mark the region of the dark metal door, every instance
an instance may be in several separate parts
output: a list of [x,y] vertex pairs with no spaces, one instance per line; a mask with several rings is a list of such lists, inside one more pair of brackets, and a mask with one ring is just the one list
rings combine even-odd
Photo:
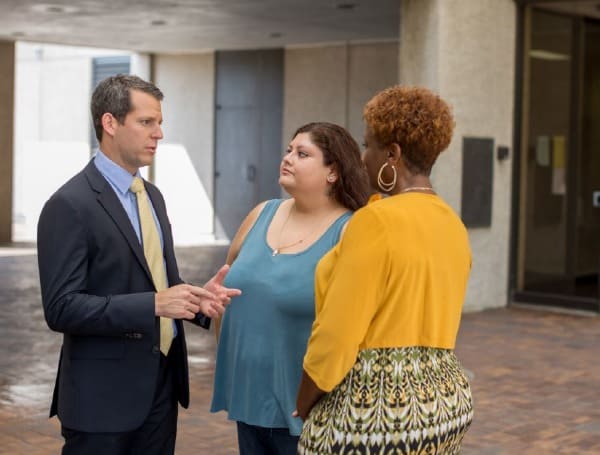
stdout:
[[215,152],[215,190],[216,234],[218,238],[233,237],[243,219],[250,210],[262,200],[278,197],[280,190],[278,185],[279,163],[281,157],[283,50],[274,50],[217,52],[216,60]]

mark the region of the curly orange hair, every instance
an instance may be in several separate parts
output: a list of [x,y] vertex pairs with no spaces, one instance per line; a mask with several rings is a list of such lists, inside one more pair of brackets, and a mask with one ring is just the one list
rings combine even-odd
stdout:
[[395,143],[399,144],[405,164],[412,173],[429,175],[432,167],[440,153],[446,149],[450,143],[455,123],[449,105],[436,94],[423,87],[411,87],[398,85],[386,89],[376,94],[366,105],[363,112],[363,116],[375,139],[380,146],[386,146]]

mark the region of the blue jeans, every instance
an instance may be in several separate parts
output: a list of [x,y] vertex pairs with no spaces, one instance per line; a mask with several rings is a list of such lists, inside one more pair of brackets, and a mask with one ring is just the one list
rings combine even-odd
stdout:
[[268,428],[250,425],[238,421],[237,425],[238,443],[240,455],[296,455],[299,436],[290,435],[288,428]]

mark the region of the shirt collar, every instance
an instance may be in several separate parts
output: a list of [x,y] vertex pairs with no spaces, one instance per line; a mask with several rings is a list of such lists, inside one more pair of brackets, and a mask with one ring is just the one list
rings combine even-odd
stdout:
[[140,176],[139,169],[134,176],[106,156],[99,148],[94,159],[96,166],[103,176],[123,195],[127,193],[133,181],[133,177]]

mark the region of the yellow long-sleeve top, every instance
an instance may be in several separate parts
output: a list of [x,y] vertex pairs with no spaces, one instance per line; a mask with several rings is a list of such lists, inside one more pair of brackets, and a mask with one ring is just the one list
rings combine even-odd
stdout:
[[419,346],[453,349],[456,341],[471,263],[471,255],[466,228],[452,209],[438,196],[424,193],[408,192],[371,203],[354,214],[340,243],[321,259],[317,266],[315,279],[316,315],[304,360],[304,369],[321,390],[330,391],[344,378],[355,362],[359,350],[371,348]]

